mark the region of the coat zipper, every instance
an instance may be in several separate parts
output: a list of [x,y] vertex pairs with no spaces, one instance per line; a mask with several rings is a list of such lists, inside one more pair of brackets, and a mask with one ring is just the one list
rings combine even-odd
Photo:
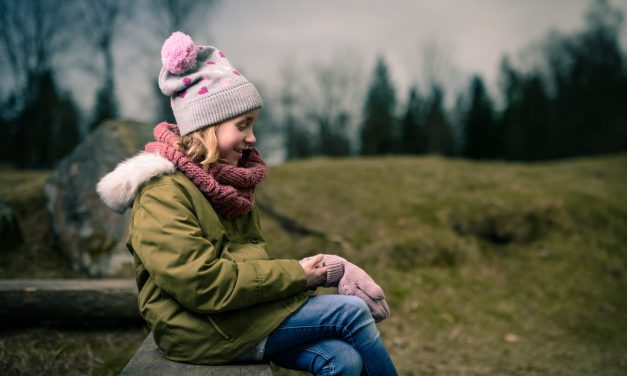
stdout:
[[225,339],[229,340],[232,338],[226,334],[217,324],[211,317],[212,316],[207,316],[208,319],[211,324],[216,331]]

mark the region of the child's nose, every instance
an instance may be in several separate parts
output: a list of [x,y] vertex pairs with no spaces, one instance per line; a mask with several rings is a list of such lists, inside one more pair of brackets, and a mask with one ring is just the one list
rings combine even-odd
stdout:
[[252,131],[246,136],[245,141],[247,143],[251,145],[256,143],[256,138],[253,132]]

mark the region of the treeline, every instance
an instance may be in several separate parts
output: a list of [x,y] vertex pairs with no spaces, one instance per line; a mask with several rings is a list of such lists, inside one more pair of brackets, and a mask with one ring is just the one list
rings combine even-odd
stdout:
[[[2,27],[0,34],[0,72],[3,77],[3,86],[0,90],[0,163],[20,168],[50,168],[73,149],[87,133],[91,132],[105,120],[119,118],[121,111],[115,84],[116,61],[114,57],[121,39],[131,40],[134,49],[128,58],[133,61],[131,65],[143,65],[146,71],[158,71],[158,66],[152,65],[164,39],[174,30],[182,30],[206,16],[215,1],[175,0],[69,0],[65,1],[43,0],[0,0],[0,20]],[[83,98],[90,91],[83,84],[97,87],[92,108],[79,108],[69,88]],[[167,98],[159,93],[156,97],[161,101],[164,114],[159,113],[160,118],[171,120],[172,116]],[[145,84],[153,86],[156,95],[158,91],[155,77]],[[79,85],[71,85],[66,81],[78,81]]]
[[[627,150],[627,76],[626,55],[620,44],[622,14],[605,0],[596,0],[588,11],[584,30],[570,34],[551,34],[537,51],[536,63],[518,66],[505,57],[501,64],[499,92],[491,95],[480,76],[473,77],[463,93],[446,93],[451,88],[435,79],[420,89],[417,84],[410,88],[401,103],[384,57],[379,57],[370,78],[364,80],[355,58],[350,56],[334,56],[326,63],[317,62],[300,71],[291,64],[280,68],[284,81],[274,101],[260,82],[255,81],[265,97],[265,106],[256,129],[265,154],[282,149],[284,159],[293,159],[319,155],[338,156],[396,154],[435,154],[483,159],[538,160]],[[196,30],[207,17],[215,1],[173,0],[71,0],[60,2],[48,0],[0,0],[0,20],[4,28],[0,36],[0,70],[4,76],[0,92],[0,163],[22,168],[49,168],[71,151],[85,135],[107,119],[119,117],[121,111],[114,78],[117,70],[114,57],[120,40],[130,41],[134,49],[127,58],[146,75],[132,84],[152,85],[156,106],[154,121],[173,121],[168,98],[158,90],[154,73],[159,70],[158,52],[164,39],[175,29],[206,35],[206,30]],[[83,99],[87,90],[67,83],[73,80],[90,83],[96,87],[94,104],[89,108],[79,108],[69,88]],[[453,106],[449,104],[451,97],[457,97]]]
[[453,109],[446,109],[444,86],[433,83],[427,93],[421,93],[417,86],[410,88],[404,110],[398,111],[397,97],[384,57],[379,58],[374,69],[354,137],[348,137],[346,127],[349,111],[311,126],[306,116],[299,120],[289,113],[284,120],[287,158],[300,158],[316,155],[436,154],[480,159],[537,160],[623,151],[627,150],[627,68],[619,40],[623,15],[606,1],[596,1],[586,14],[586,28],[582,31],[567,35],[551,34],[537,52],[539,58],[535,66],[516,68],[506,56],[502,61],[500,75],[500,105],[489,93],[481,77],[473,76],[466,92],[460,94]]
[[524,72],[518,71],[504,58],[501,67],[502,96],[504,103],[502,111],[497,111],[479,76],[473,79],[468,93],[469,103],[463,116],[464,136],[464,155],[473,158],[499,158],[521,160],[538,160],[583,155],[618,152],[627,150],[627,77],[626,56],[621,47],[619,38],[622,24],[622,14],[610,8],[607,2],[599,1],[588,11],[586,18],[586,29],[581,32],[566,36],[552,35],[545,42],[540,64]]

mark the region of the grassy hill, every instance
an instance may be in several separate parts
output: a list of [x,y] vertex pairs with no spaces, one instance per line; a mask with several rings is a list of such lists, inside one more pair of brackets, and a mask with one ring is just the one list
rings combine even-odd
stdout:
[[[380,331],[402,375],[620,375],[627,365],[627,154],[536,164],[517,164],[428,158],[317,159],[293,162],[273,168],[256,196],[263,209],[262,222],[272,255],[278,258],[300,258],[316,252],[337,253],[363,267],[384,287],[393,316],[380,324]],[[92,362],[95,374],[106,374],[118,364]],[[4,255],[0,270],[9,272],[20,257]],[[8,191],[0,189],[0,202],[31,202],[23,198],[7,197]],[[68,350],[53,358],[60,363],[64,356],[78,357]],[[28,365],[28,355],[24,349],[20,359]],[[0,188],[5,184],[5,173],[0,173]],[[2,347],[0,354],[6,358],[9,347]]]
[[402,375],[531,375],[619,375],[627,366],[627,155],[534,164],[483,163],[435,158],[318,159],[291,163],[273,168],[257,197],[275,212],[297,221],[302,227],[325,235],[303,235],[287,230],[266,214],[264,226],[274,256],[299,258],[315,251],[341,254],[365,268],[383,286],[392,309],[392,317],[380,325],[381,333]]

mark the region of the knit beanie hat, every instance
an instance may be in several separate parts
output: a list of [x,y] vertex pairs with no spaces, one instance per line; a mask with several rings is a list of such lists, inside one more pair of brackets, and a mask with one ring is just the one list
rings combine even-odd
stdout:
[[204,127],[216,124],[262,106],[261,96],[255,87],[232,66],[221,51],[212,46],[196,46],[189,35],[179,32],[174,32],[165,42],[161,51],[161,57],[163,65],[159,77],[159,86],[162,92],[171,97],[171,105],[181,136],[188,134]]

